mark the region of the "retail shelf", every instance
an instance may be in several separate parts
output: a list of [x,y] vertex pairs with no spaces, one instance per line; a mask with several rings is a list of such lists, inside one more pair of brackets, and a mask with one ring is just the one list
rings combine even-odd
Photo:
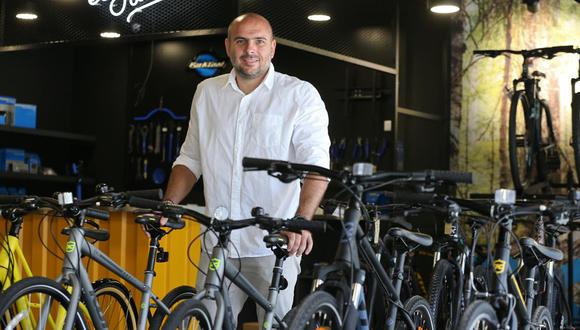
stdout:
[[38,129],[11,127],[0,126],[0,134],[6,134],[26,136],[31,136],[51,138],[83,143],[92,144],[96,142],[96,137],[92,136],[73,133],[58,131]]
[[[0,172],[0,179],[4,180],[23,181],[45,182],[50,183],[76,184],[78,179],[77,177],[71,176],[41,175],[35,174],[22,173],[4,172]],[[82,183],[86,185],[93,185],[95,181],[93,178],[82,178]]]

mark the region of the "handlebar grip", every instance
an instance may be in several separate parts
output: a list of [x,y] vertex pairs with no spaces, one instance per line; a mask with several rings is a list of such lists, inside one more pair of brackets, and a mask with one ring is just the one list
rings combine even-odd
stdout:
[[514,213],[517,215],[536,214],[540,213],[546,210],[546,206],[541,204],[536,204],[536,205],[516,206],[515,207]]
[[258,158],[244,157],[242,161],[242,164],[245,170],[266,170],[270,169],[273,163],[287,163],[286,161],[267,159]]
[[125,195],[128,197],[137,197],[154,200],[161,200],[163,197],[163,190],[159,188],[155,189],[141,190],[127,191],[126,190]]
[[299,220],[290,220],[286,222],[286,226],[289,230],[294,231],[307,230],[313,232],[326,232],[326,222],[322,221]]
[[5,204],[17,204],[21,202],[26,198],[25,196],[5,195],[0,195],[0,205]]
[[158,210],[162,204],[164,203],[160,201],[156,201],[139,197],[131,196],[128,201],[128,204],[134,207],[141,208],[149,209]]
[[429,170],[428,173],[432,180],[440,181],[439,180],[452,182],[457,183],[469,183],[469,184],[473,183],[473,178],[472,173],[468,172],[449,171],[437,170]]
[[404,192],[400,191],[398,192],[394,192],[391,196],[394,203],[413,204],[417,203],[421,204],[425,204],[432,203],[437,195],[433,193],[426,193]]
[[110,216],[109,212],[104,210],[93,209],[91,208],[87,208],[85,214],[85,216],[93,218],[95,218],[103,220],[109,220]]

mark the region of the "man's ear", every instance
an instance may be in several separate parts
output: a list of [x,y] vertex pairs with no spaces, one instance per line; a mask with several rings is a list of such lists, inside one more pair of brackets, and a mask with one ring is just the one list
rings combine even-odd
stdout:
[[224,42],[227,56],[229,57],[229,42],[228,38],[225,38]]
[[271,59],[273,58],[275,54],[276,46],[277,44],[275,39],[273,39],[272,42],[272,50]]

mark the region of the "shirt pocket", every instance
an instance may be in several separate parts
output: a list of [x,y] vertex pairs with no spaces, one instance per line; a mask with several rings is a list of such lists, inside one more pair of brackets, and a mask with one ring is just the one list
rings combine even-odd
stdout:
[[279,115],[259,113],[255,113],[253,116],[250,135],[251,137],[251,141],[258,147],[267,147],[280,146],[283,126],[283,118]]

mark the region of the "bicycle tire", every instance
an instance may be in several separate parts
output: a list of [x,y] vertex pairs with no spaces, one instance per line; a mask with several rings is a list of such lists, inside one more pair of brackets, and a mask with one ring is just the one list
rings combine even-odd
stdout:
[[481,300],[476,300],[467,307],[464,312],[458,324],[457,329],[465,330],[480,329],[498,329],[499,324],[497,315],[495,311],[491,305],[487,301]]
[[561,329],[566,329],[572,327],[571,321],[572,317],[564,284],[564,276],[561,268],[555,265],[553,274],[554,274],[553,292],[552,299],[548,308],[552,317],[552,321],[554,328]]
[[[0,328],[5,329],[12,322],[14,326],[13,329],[28,329],[26,322],[30,322],[36,327],[36,321],[39,317],[41,303],[51,298],[53,302],[50,307],[50,320],[56,321],[58,317],[65,315],[70,302],[70,295],[61,285],[54,281],[43,277],[30,277],[16,282],[3,292],[2,299],[0,299]],[[83,330],[88,330],[87,324],[78,310],[74,320],[73,328]],[[41,326],[45,329],[51,330],[61,328],[51,323]],[[25,313],[19,305],[25,304],[27,309]]]
[[580,182],[580,92],[573,94],[572,103],[572,144],[574,155],[576,175],[578,181]]
[[552,321],[552,317],[547,307],[543,306],[538,306],[534,311],[532,317],[532,322],[535,324],[539,325],[538,329],[547,330],[553,330],[554,328]]
[[[415,325],[414,329],[431,330],[438,329],[435,325],[431,311],[431,307],[425,298],[418,296],[414,296],[405,302],[404,306],[404,310],[410,314],[413,321]],[[408,329],[407,323],[403,320],[403,316],[399,314],[404,313],[405,312],[398,310],[398,319],[395,328],[401,330]]]
[[287,322],[288,328],[297,330],[308,329],[315,329],[324,327],[326,329],[333,330],[342,329],[342,318],[340,314],[337,302],[335,298],[327,292],[321,291],[317,291],[310,294],[297,305],[293,308],[293,312],[289,312],[286,316],[290,316]]
[[[510,168],[514,189],[520,193],[524,191],[526,187],[530,185],[534,180],[533,176],[538,176],[532,173],[534,169],[537,171],[537,159],[536,155],[530,154],[530,150],[528,146],[533,143],[534,137],[534,132],[533,128],[528,127],[527,118],[527,114],[531,111],[529,101],[523,89],[515,92],[511,99],[508,130],[509,134],[508,138],[509,152]],[[520,112],[524,112],[524,123],[518,120]],[[522,108],[518,108],[521,102]]]
[[164,330],[183,329],[189,329],[190,322],[197,320],[197,323],[195,329],[204,330],[211,330],[212,328],[211,317],[207,309],[201,301],[193,299],[189,299],[178,304],[177,308],[169,315],[162,329]]
[[130,330],[137,329],[138,315],[136,306],[133,298],[129,290],[118,281],[111,279],[102,279],[92,284],[99,304],[100,309],[103,314],[104,319],[110,330],[111,329],[126,329]]
[[455,267],[452,263],[445,259],[441,259],[436,264],[434,268],[430,283],[429,294],[429,303],[431,307],[434,325],[436,324],[437,329],[452,329],[455,321],[455,316],[458,311],[455,311],[458,299],[462,298],[455,295],[456,285]]
[[[171,310],[169,311],[173,311],[180,302],[193,298],[196,292],[195,288],[190,286],[184,285],[173,289],[169,292],[163,297],[162,302]],[[157,308],[151,320],[149,330],[155,330],[160,329],[167,315],[161,308]]]

